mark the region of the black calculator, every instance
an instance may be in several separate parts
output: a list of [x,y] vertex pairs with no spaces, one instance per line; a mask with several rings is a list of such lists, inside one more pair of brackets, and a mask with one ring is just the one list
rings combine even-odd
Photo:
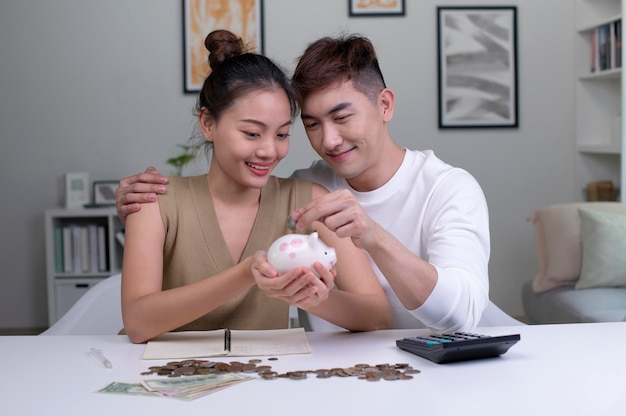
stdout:
[[469,360],[483,358],[495,357],[504,354],[512,346],[521,339],[519,334],[496,336],[482,335],[466,332],[451,332],[449,333],[433,334],[425,336],[418,336],[396,340],[397,347],[427,359],[436,363],[444,363]]

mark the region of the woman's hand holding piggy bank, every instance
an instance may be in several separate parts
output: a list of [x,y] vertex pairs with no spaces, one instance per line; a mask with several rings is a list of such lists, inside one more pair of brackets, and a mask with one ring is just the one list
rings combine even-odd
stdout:
[[328,246],[318,238],[318,233],[314,231],[311,235],[291,234],[287,234],[277,239],[270,247],[267,254],[269,263],[281,274],[298,267],[306,266],[317,275],[313,268],[313,263],[318,262],[328,269],[332,269],[337,260],[334,248]]

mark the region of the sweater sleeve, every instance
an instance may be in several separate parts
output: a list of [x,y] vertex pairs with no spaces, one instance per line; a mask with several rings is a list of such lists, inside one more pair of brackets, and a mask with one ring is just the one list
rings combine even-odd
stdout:
[[459,169],[452,169],[433,189],[429,197],[422,237],[425,241],[423,247],[427,247],[425,260],[434,265],[438,273],[438,280],[434,289],[424,304],[409,312],[427,326],[440,331],[454,331],[471,330],[476,327],[489,300],[488,295],[489,286],[488,267],[490,252],[490,243],[488,209],[483,192],[476,180],[466,171]]

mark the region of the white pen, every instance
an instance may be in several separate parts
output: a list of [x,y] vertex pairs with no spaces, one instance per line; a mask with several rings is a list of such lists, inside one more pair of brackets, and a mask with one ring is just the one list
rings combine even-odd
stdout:
[[110,360],[104,356],[101,350],[93,347],[90,350],[90,355],[106,368],[112,368],[112,364]]

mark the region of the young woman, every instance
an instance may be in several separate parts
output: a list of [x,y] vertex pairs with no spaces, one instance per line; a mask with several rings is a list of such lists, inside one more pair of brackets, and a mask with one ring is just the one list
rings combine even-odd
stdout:
[[287,217],[297,208],[326,193],[325,188],[303,180],[278,178],[271,175],[272,171],[288,151],[290,128],[296,113],[296,106],[288,78],[272,61],[261,55],[245,52],[242,40],[226,30],[211,32],[205,40],[212,71],[203,84],[196,110],[203,143],[209,149],[210,167],[206,175],[190,177],[169,177],[167,193],[126,218],[126,240],[122,271],[122,307],[125,330],[132,342],[144,342],[167,331],[225,329],[270,329],[287,327],[289,304],[294,305],[348,330],[369,330],[390,327],[391,315],[389,304],[363,251],[355,247],[350,239],[341,239],[319,222],[315,222],[305,232],[317,231],[326,244],[335,248],[338,260],[335,269],[327,270],[319,263],[313,266],[320,278],[307,268],[297,268],[281,275],[267,262],[266,251],[275,239],[288,232]]

